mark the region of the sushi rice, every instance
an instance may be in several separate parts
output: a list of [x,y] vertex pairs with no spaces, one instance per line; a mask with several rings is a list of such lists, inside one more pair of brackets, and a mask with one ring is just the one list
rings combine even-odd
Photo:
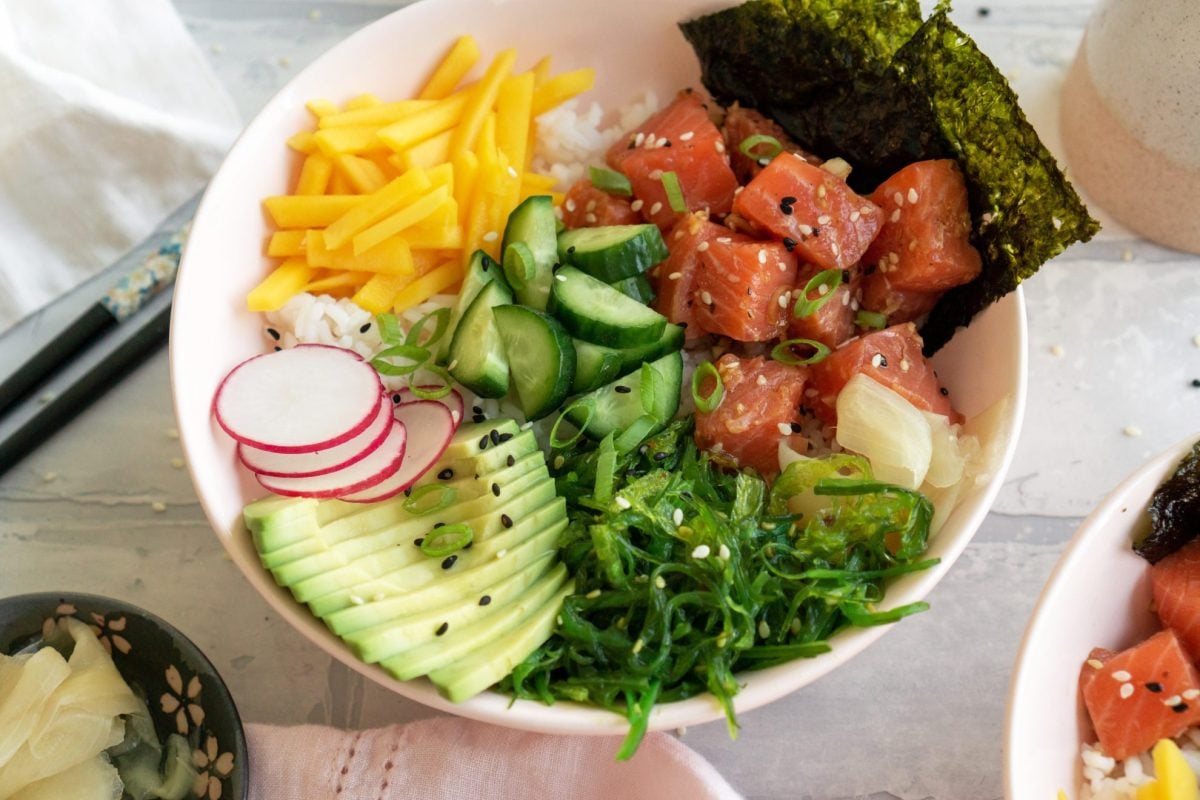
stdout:
[[[1138,787],[1154,779],[1153,763],[1150,750],[1119,761],[1104,754],[1098,744],[1085,744],[1081,749],[1081,767],[1083,780],[1080,800],[1136,800]],[[1194,773],[1200,774],[1200,727],[1193,727],[1174,739]]]

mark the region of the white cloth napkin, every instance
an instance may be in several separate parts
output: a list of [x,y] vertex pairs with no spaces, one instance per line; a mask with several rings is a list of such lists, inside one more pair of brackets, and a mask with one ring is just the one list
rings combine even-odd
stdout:
[[238,112],[168,0],[0,0],[0,211],[0,332],[96,273],[151,233],[161,220],[199,190],[215,170],[240,127]]
[[633,758],[623,763],[613,760],[621,740],[609,737],[557,736],[518,731],[453,717],[439,717],[398,726],[355,732],[318,726],[280,727],[252,724],[246,727],[252,800],[296,800],[300,798],[336,798],[340,800],[638,800],[739,800],[740,796],[705,759],[669,734],[649,733]]

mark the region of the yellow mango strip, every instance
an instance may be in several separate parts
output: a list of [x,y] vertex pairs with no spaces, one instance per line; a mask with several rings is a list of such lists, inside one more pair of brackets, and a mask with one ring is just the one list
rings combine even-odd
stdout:
[[317,150],[317,146],[314,140],[314,131],[299,131],[287,140],[287,145],[295,151],[307,154],[311,154]]
[[330,224],[366,201],[364,197],[356,195],[335,194],[337,195],[307,195],[303,196],[287,195],[264,198],[263,204],[277,227],[285,229],[310,228],[319,228]]
[[414,249],[460,250],[463,246],[464,240],[462,228],[457,225],[442,227],[431,226],[426,228],[423,223],[419,226],[413,226],[404,233],[404,240]]
[[355,236],[353,240],[355,254],[359,255],[368,252],[386,240],[428,217],[450,197],[450,189],[446,186],[438,186],[434,190],[392,214]]
[[580,94],[593,88],[595,80],[595,70],[591,68],[583,68],[558,75],[537,87],[534,94],[531,114],[535,117]]
[[266,250],[266,256],[284,258],[297,256],[306,257],[306,249],[305,240],[308,230],[281,230],[275,232],[270,238]]
[[452,189],[454,183],[454,169],[452,163],[446,162],[426,171],[431,187],[445,186]]
[[422,276],[448,260],[457,259],[459,253],[452,251],[432,250],[413,250],[414,269],[417,276]]
[[356,290],[362,286],[372,277],[371,273],[362,272],[338,271],[327,276],[314,279],[304,286],[304,291],[313,294],[329,293],[333,290],[348,288]]
[[314,153],[307,156],[302,166],[294,191],[295,195],[321,195],[326,193],[331,175],[333,165],[330,159],[320,153]]
[[313,234],[306,239],[306,256],[309,266],[331,269],[388,274],[410,274],[414,272],[413,260],[409,244],[401,238],[394,238],[383,241],[373,248],[361,253],[355,253],[349,245],[337,250],[329,250],[324,247],[323,236]]
[[336,171],[335,170],[331,177],[328,189],[327,190],[328,194],[349,195],[355,195],[357,192],[343,173]]
[[454,189],[454,198],[459,210],[459,223],[465,226],[474,186],[476,182],[479,164],[477,155],[470,150],[453,156],[452,163],[456,179]]
[[359,154],[383,149],[382,143],[378,140],[376,132],[377,128],[370,126],[354,126],[322,129],[313,134],[313,140],[317,147],[325,154],[330,157],[340,154]]
[[372,93],[362,93],[343,103],[342,111],[353,111],[371,108],[382,104],[382,100]]
[[520,191],[520,180],[518,168],[523,169],[526,162],[526,154],[529,144],[529,131],[532,120],[531,110],[534,87],[534,77],[531,72],[507,78],[502,85],[497,99],[496,120],[496,145],[508,164],[505,169],[510,179],[506,181],[508,187],[503,196],[504,205],[510,209],[516,205]]
[[360,203],[349,209],[342,215],[328,224],[324,233],[325,245],[330,249],[337,249],[349,242],[353,236],[369,227],[395,209],[404,205],[427,191],[431,185],[430,179],[423,170],[415,169],[393,180],[376,192],[360,199]]
[[554,177],[531,172],[524,172],[521,177],[521,181],[522,191],[530,190],[530,194],[543,193],[549,193],[558,182]]
[[480,56],[478,45],[472,36],[464,35],[458,39],[440,63],[418,95],[418,99],[429,99],[438,100],[448,96],[477,62]]
[[463,111],[461,120],[455,129],[451,140],[450,151],[451,155],[473,148],[486,119],[496,104],[502,82],[510,75],[516,58],[516,51],[510,48],[503,51],[496,56],[483,77],[477,84],[465,93],[469,98]]
[[462,280],[463,268],[457,260],[443,262],[426,274],[412,281],[398,292],[393,298],[393,311],[398,313],[423,303],[431,297],[446,290]]
[[405,166],[406,170],[414,167],[431,168],[439,164],[449,161],[449,151],[453,130],[447,130],[407,149],[397,156]]
[[414,231],[439,230],[458,226],[458,210],[456,201],[452,197],[448,197],[425,219],[406,230],[405,239]]
[[393,153],[385,157],[387,162],[394,169],[398,170],[401,174],[410,168],[404,165],[406,163],[402,153]]
[[353,295],[351,299],[355,304],[373,314],[378,314],[389,310],[393,305],[393,301],[399,291],[414,280],[410,275],[394,275],[376,274]]
[[535,87],[539,87],[547,82],[550,78],[551,62],[551,55],[545,55],[534,66],[531,71],[534,77],[534,81]]
[[334,157],[333,162],[354,189],[360,194],[370,194],[380,189],[386,184],[387,180],[378,166],[370,160],[347,154],[341,154]]
[[247,296],[247,309],[254,312],[262,312],[278,310],[292,297],[302,291],[316,270],[300,258],[286,260],[278,266],[257,286]]
[[466,92],[452,95],[436,102],[431,106],[383,128],[378,129],[377,135],[378,139],[395,151],[403,151],[418,143],[459,125],[469,98]]
[[321,128],[369,126],[381,127],[395,122],[409,115],[432,106],[433,100],[404,100],[395,102],[381,103],[367,107],[343,111],[323,116],[319,123]]
[[325,116],[339,112],[338,105],[327,99],[314,99],[307,102],[305,105],[308,110],[318,122]]
[[[493,216],[492,209],[502,188],[502,181],[499,174],[501,169],[495,145],[494,115],[489,115],[483,124],[476,147],[476,152],[479,164],[464,225],[465,245],[462,255],[464,265],[468,262],[472,253],[477,249],[486,249],[491,256],[493,250],[498,251],[499,232],[489,226]],[[490,250],[483,245],[490,243],[496,246]]]
[[376,152],[374,153],[364,154],[364,157],[376,165],[384,176],[387,182],[408,170],[396,167],[390,160],[395,154],[391,154],[384,152]]

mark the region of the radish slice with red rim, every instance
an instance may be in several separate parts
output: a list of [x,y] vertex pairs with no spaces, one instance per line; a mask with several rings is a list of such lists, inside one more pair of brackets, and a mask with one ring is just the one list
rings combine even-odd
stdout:
[[[452,389],[447,395],[432,402],[440,402],[450,410],[455,426],[459,425],[464,415],[465,403],[460,392]],[[396,405],[418,402],[428,402],[423,398],[417,397],[410,388],[404,388],[391,393],[392,402]],[[443,387],[435,385],[420,386],[419,388],[432,391]]]
[[433,467],[449,445],[456,429],[450,410],[440,402],[423,400],[397,405],[394,410],[395,419],[404,425],[409,432],[406,456],[399,470],[386,480],[365,490],[338,496],[343,501],[364,503],[380,501],[396,495],[408,488]]
[[243,444],[238,444],[237,453],[242,464],[255,473],[265,476],[298,478],[322,475],[348,467],[370,454],[386,440],[393,419],[391,402],[388,396],[381,393],[376,418],[361,434],[343,443],[327,449],[303,453],[282,453],[256,448]]
[[263,487],[276,494],[295,497],[332,498],[358,492],[368,491],[392,478],[403,466],[407,449],[408,435],[405,425],[398,420],[393,419],[387,436],[382,444],[366,457],[343,469],[317,476],[295,478],[255,475]]
[[213,403],[213,412],[219,425],[235,440],[255,448],[283,453],[304,453],[327,449],[344,443],[363,433],[376,418],[382,384],[375,370],[354,351],[326,345],[302,345],[250,358],[233,369],[218,387]]

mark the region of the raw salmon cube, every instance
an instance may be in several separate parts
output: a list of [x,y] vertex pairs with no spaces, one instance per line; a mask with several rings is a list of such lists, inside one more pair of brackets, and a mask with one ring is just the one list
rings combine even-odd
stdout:
[[696,318],[704,330],[744,342],[765,342],[776,338],[785,330],[791,311],[791,297],[795,284],[797,267],[795,258],[780,243],[758,241],[737,234],[714,238],[699,254],[699,264],[692,296]]
[[638,213],[632,210],[629,200],[606,192],[594,186],[589,179],[582,179],[574,184],[567,193],[563,205],[563,222],[568,229],[603,226],[637,224],[642,221]]
[[1196,539],[1153,565],[1150,571],[1153,596],[1158,615],[1164,625],[1174,630],[1193,661],[1200,661],[1200,539]]

